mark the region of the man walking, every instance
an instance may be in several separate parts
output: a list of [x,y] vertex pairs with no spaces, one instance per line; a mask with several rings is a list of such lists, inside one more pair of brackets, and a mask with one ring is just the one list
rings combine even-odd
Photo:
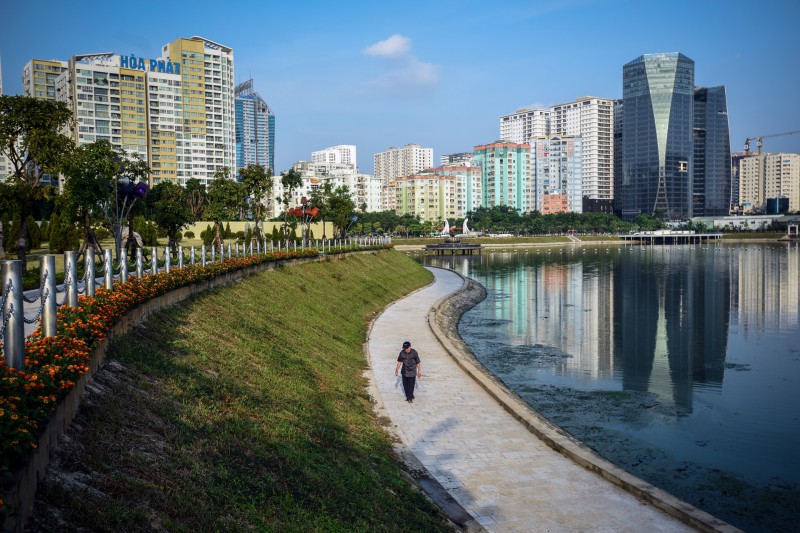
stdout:
[[407,403],[413,403],[416,378],[421,376],[421,364],[419,356],[416,350],[412,348],[410,341],[405,341],[402,349],[398,356],[395,374],[397,377],[402,368],[402,380]]

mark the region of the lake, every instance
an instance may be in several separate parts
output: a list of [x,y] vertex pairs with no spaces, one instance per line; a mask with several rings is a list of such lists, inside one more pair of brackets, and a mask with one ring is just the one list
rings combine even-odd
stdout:
[[420,256],[425,265],[448,267],[485,285],[488,298],[463,316],[458,331],[481,362],[532,407],[626,470],[747,531],[795,531],[800,513],[800,248],[797,243],[779,244],[722,244],[655,246],[569,246],[487,252],[479,256]]

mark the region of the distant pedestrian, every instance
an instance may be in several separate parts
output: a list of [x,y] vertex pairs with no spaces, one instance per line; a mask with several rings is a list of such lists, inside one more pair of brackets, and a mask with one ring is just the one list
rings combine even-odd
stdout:
[[412,348],[409,341],[403,342],[403,348],[399,354],[397,360],[395,375],[398,376],[402,366],[402,376],[403,386],[407,402],[413,403],[415,386],[417,377],[421,377],[421,364],[419,356],[416,350]]

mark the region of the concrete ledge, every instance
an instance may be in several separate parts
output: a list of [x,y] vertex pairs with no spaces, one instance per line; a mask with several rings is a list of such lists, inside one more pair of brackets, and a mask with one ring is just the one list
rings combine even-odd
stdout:
[[527,428],[534,435],[556,451],[640,499],[699,531],[733,533],[741,530],[691,505],[631,474],[610,462],[535,411],[517,395],[490,373],[474,356],[459,337],[456,328],[458,321],[465,311],[480,302],[483,298],[475,300],[469,305],[454,309],[451,303],[461,294],[472,289],[470,285],[478,283],[456,273],[465,281],[461,290],[445,297],[432,307],[428,315],[428,323],[434,335],[454,361],[509,413]]
[[3,532],[22,533],[33,508],[38,481],[44,478],[49,463],[50,453],[57,445],[59,440],[74,418],[79,407],[86,385],[105,357],[110,340],[123,335],[142,322],[152,313],[174,305],[203,292],[239,281],[246,277],[277,268],[283,268],[310,262],[318,262],[344,259],[351,254],[374,254],[389,250],[365,250],[340,254],[266,262],[223,274],[196,284],[181,287],[143,303],[130,310],[111,327],[106,338],[96,346],[90,359],[88,372],[82,376],[49,417],[38,440],[38,445],[27,463],[11,474],[0,480],[2,486],[4,506],[7,515],[3,516]]

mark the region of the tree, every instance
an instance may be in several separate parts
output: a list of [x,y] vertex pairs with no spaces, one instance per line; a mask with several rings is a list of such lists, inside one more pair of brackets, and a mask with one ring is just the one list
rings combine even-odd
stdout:
[[339,186],[333,191],[328,200],[328,216],[338,230],[342,238],[346,236],[348,228],[356,219],[355,210],[356,206],[351,197],[348,186]]
[[266,169],[262,166],[258,164],[250,164],[245,168],[239,170],[240,180],[247,195],[250,199],[250,209],[255,225],[255,229],[253,233],[253,240],[259,240],[262,236],[262,228],[265,211],[265,206],[273,186],[273,178],[271,169]]
[[226,166],[214,172],[214,178],[207,188],[207,203],[204,211],[206,216],[215,224],[215,235],[214,246],[219,247],[222,243],[221,233],[223,221],[229,220],[235,217],[242,198],[242,188],[230,176],[230,171]]
[[101,206],[108,205],[114,201],[114,177],[120,167],[115,159],[117,155],[109,143],[103,140],[79,147],[74,152],[72,158],[65,163],[63,170],[66,177],[63,192],[59,199],[64,219],[81,224],[83,228],[83,242],[78,254],[82,254],[87,247],[99,251],[103,250],[92,228],[93,223],[103,216],[104,212]]
[[284,225],[283,230],[287,248],[290,226],[293,234],[296,223],[295,217],[290,215],[288,210],[293,200],[295,190],[302,186],[302,177],[301,173],[293,168],[281,174],[281,183],[283,190],[282,194],[279,200],[284,209]]
[[22,261],[23,270],[27,267],[26,249],[27,245],[27,219],[33,212],[36,200],[44,197],[49,188],[43,187],[43,177],[48,174],[57,172],[65,160],[69,158],[73,148],[73,142],[60,132],[71,123],[72,113],[66,103],[46,101],[28,97],[0,95],[0,149],[9,159],[13,172],[7,179],[8,185],[12,188],[16,203],[15,207],[21,221],[16,246],[17,255]]
[[191,222],[193,218],[186,196],[186,189],[174,183],[165,181],[154,187],[152,192],[156,193],[157,199],[154,203],[152,216],[154,221],[158,226],[166,231],[169,240],[168,244],[173,253],[177,251],[178,233]]
[[309,202],[309,207],[319,209],[320,214],[319,218],[323,224],[323,240],[327,239],[326,228],[327,211],[329,207],[329,200],[332,194],[333,190],[332,184],[327,181],[322,186],[312,190]]
[[205,185],[196,178],[192,178],[186,181],[186,193],[187,203],[194,221],[201,220],[204,208],[207,202]]

